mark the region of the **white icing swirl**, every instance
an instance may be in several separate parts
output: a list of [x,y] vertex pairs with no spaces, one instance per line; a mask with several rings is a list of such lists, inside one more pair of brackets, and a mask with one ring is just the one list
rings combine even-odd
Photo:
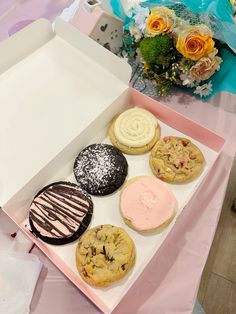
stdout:
[[129,147],[141,147],[151,142],[155,135],[157,125],[157,121],[155,117],[149,112],[144,109],[138,108],[134,108],[127,110],[120,115],[116,120],[114,126],[114,133],[117,139],[120,143]]

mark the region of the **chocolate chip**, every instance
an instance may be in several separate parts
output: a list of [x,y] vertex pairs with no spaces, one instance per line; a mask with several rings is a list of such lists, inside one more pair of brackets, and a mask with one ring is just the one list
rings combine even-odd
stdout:
[[92,246],[89,248],[91,248],[91,252],[94,257],[96,254],[96,247]]
[[121,267],[123,271],[126,269],[126,265],[128,264],[123,264]]
[[106,250],[104,244],[103,247],[103,251],[100,253],[106,255]]
[[109,255],[106,251],[106,249],[104,245],[103,246],[103,251],[100,253],[103,254],[105,257],[105,259],[111,262],[115,260],[114,259],[113,256],[109,256]]
[[106,259],[111,262],[115,261],[114,260],[113,256],[105,255]]

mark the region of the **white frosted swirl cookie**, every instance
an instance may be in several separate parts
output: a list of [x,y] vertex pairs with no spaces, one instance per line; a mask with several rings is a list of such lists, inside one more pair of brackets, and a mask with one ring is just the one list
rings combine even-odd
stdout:
[[157,120],[153,114],[146,110],[141,108],[133,108],[127,110],[122,113],[115,119],[111,125],[109,130],[109,134],[112,144],[117,147],[124,152],[130,154],[140,154],[148,151],[154,146],[156,142],[160,137],[160,131],[159,126]]
[[114,127],[114,133],[117,139],[120,143],[130,147],[141,147],[151,142],[154,136],[157,125],[157,121],[153,115],[149,112],[144,109],[134,108],[126,111],[119,115],[115,122]]

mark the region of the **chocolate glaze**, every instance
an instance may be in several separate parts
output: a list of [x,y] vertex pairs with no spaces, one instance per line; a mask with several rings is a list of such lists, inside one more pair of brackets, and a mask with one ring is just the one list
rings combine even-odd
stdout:
[[86,230],[91,220],[93,209],[93,204],[91,198],[87,193],[83,191],[75,184],[67,182],[57,182],[46,187],[36,195],[30,207],[29,219],[32,232],[37,236],[46,242],[53,244],[64,244],[75,240]]

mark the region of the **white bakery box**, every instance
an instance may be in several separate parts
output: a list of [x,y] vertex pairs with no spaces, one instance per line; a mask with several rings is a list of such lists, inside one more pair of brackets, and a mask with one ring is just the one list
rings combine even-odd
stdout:
[[[111,53],[67,23],[57,19],[54,31],[46,20],[38,20],[0,44],[0,99],[1,107],[0,126],[1,130],[0,179],[0,204],[7,214],[34,242],[75,285],[105,313],[112,312],[158,250],[172,228],[185,206],[206,176],[219,154],[224,143],[223,138],[190,120],[169,108],[129,87],[131,70],[128,64]],[[108,143],[107,128],[112,118],[118,113],[131,106],[139,106],[147,109],[156,115],[161,127],[162,136],[171,135],[189,137],[202,151],[207,162],[201,175],[191,183],[169,185],[174,193],[178,203],[178,208],[176,216],[169,226],[161,232],[145,235],[130,229],[123,221],[118,208],[120,190],[106,197],[93,197],[94,213],[90,227],[108,223],[124,228],[135,242],[137,257],[135,266],[128,275],[108,288],[95,288],[88,285],[82,280],[76,268],[75,257],[76,241],[67,245],[57,246],[47,244],[34,237],[26,227],[29,207],[34,195],[47,184],[60,180],[75,181],[73,174],[73,164],[76,156],[86,145],[104,141]],[[149,153],[138,156],[126,156],[129,165],[128,178],[141,175],[152,175],[148,162]]]

